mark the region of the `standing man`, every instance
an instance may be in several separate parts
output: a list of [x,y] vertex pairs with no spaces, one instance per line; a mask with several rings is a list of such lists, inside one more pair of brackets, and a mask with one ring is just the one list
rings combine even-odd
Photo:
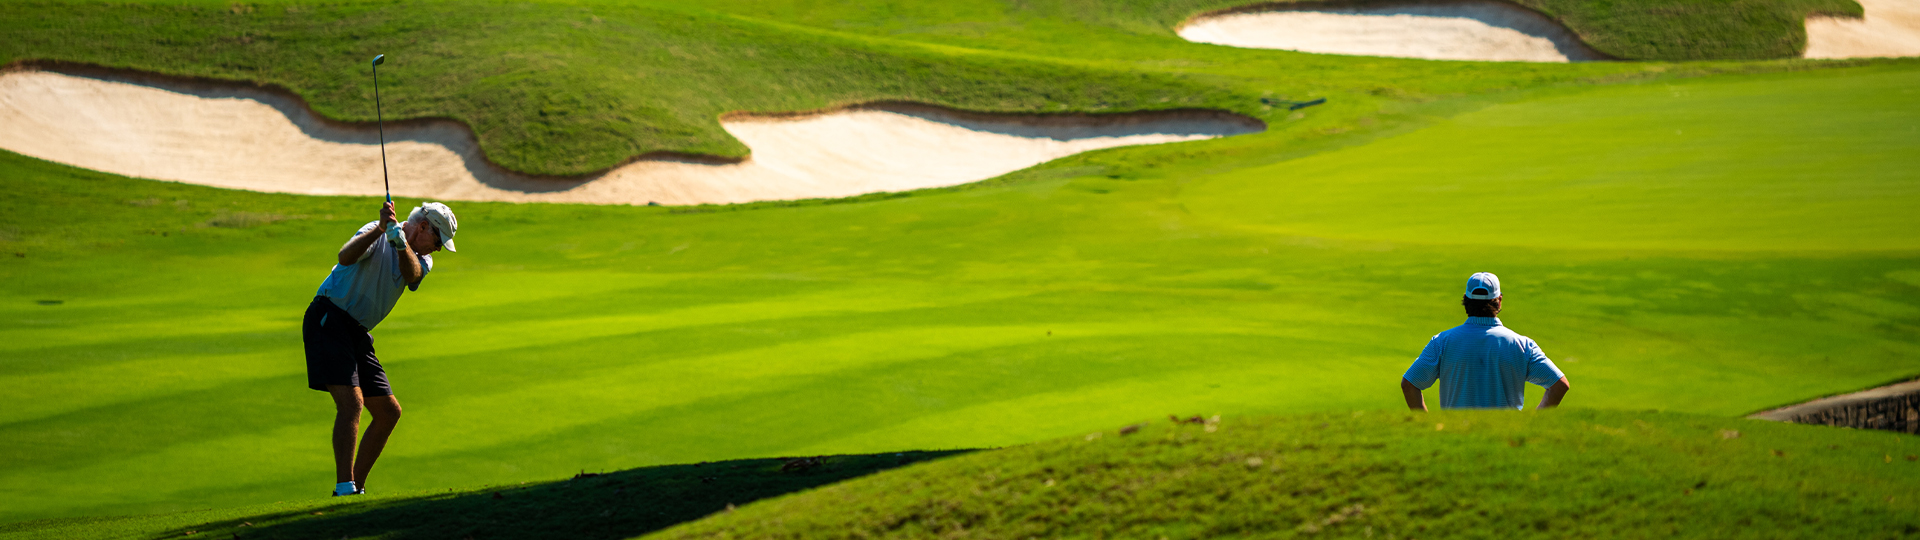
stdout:
[[1473,274],[1468,281],[1462,303],[1468,317],[1466,323],[1434,336],[1404,375],[1401,386],[1408,408],[1420,411],[1427,411],[1422,391],[1439,381],[1442,409],[1498,408],[1519,410],[1524,406],[1524,382],[1547,387],[1538,408],[1556,407],[1571,386],[1564,375],[1544,354],[1535,342],[1504,327],[1498,317],[1503,300],[1497,275],[1483,272]]
[[[457,220],[445,204],[428,202],[412,210],[405,224],[398,223],[392,201],[382,207],[379,220],[365,225],[338,251],[337,262],[305,313],[302,330],[311,389],[329,392],[337,408],[332,438],[336,469],[334,496],[363,494],[367,476],[384,447],[402,412],[373,349],[370,331],[388,315],[404,291],[415,290],[434,264],[431,254],[443,248],[453,252]],[[361,407],[369,411],[373,419],[360,442],[358,458],[354,456]]]

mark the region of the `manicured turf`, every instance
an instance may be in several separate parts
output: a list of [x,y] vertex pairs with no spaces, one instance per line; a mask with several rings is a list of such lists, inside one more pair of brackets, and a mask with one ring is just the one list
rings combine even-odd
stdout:
[[[1920,215],[1906,210],[1920,195],[1920,106],[1920,71],[1902,70],[1843,76],[1797,75],[1750,77],[1717,82],[1631,84],[1508,105],[1459,116],[1418,133],[1292,161],[1223,174],[1182,194],[1195,215],[1290,235],[1439,244],[1524,246],[1538,248],[1683,250],[1695,253],[1764,251],[1909,252],[1920,249]],[[1462,231],[1463,223],[1478,223],[1484,233]],[[1272,204],[1284,192],[1287,204]]]
[[[1293,154],[1363,142],[1398,128],[1339,137],[1291,126],[1270,138],[1122,149],[1071,158],[976,188],[937,190],[849,204],[802,203],[691,209],[459,203],[462,252],[440,257],[440,269],[375,332],[407,414],[370,487],[383,493],[564,477],[577,471],[749,457],[1007,446],[1177,413],[1315,412],[1395,407],[1397,376],[1429,335],[1459,323],[1458,290],[1467,273],[1490,269],[1506,279],[1509,325],[1538,339],[1576,383],[1567,407],[1652,408],[1729,416],[1914,375],[1920,307],[1920,259],[1895,207],[1913,207],[1913,153],[1887,155],[1870,142],[1920,111],[1888,96],[1914,87],[1914,64],[1875,68],[1660,82],[1650,86],[1554,91],[1357,147],[1251,169]],[[10,389],[0,428],[0,521],[218,507],[314,497],[329,487],[327,399],[305,388],[296,320],[347,234],[370,218],[375,200],[256,194],[117,178],[6,155],[0,168],[0,382]],[[1499,180],[1505,188],[1486,210],[1462,211],[1460,195],[1406,196],[1422,184],[1377,176],[1345,177],[1355,195],[1320,189],[1293,167],[1374,167],[1421,154],[1415,143],[1448,144],[1504,121],[1531,135],[1664,165],[1614,177],[1589,200],[1568,186],[1587,163],[1548,150],[1529,162],[1496,145],[1451,145],[1449,170],[1503,164],[1539,173]],[[1591,100],[1620,110],[1686,110],[1708,137],[1690,157],[1661,154],[1673,140],[1596,134]],[[1856,166],[1854,177],[1805,179],[1877,196],[1806,198],[1829,211],[1816,226],[1751,218],[1789,214],[1775,190],[1807,192],[1788,177],[1745,165],[1761,156],[1775,164]],[[1813,119],[1833,128],[1794,140],[1798,153],[1763,156],[1785,134],[1769,126]],[[1627,189],[1638,186],[1760,186],[1755,196],[1719,200],[1693,192]],[[1613,130],[1662,134],[1674,116],[1622,116]],[[1644,218],[1686,215],[1671,239],[1639,232]],[[1291,210],[1344,205],[1394,223]],[[1490,99],[1407,110],[1405,118],[1485,105]],[[1356,205],[1362,194],[1395,206],[1389,214]],[[1497,221],[1504,212],[1579,220]],[[1771,100],[1741,97],[1756,87],[1774,88]],[[1594,204],[1625,205],[1631,212],[1587,212]],[[1747,99],[1748,108],[1712,106],[1720,99]]]
[[1369,411],[1278,417],[1157,419],[1124,432],[1111,426],[1051,442],[956,456],[863,477],[868,472],[940,456],[922,453],[714,463],[647,468],[593,477],[363,498],[324,500],[117,519],[61,520],[0,526],[0,538],[362,538],[627,538],[685,523],[646,538],[1221,538],[1352,537],[1365,538],[1894,538],[1920,533],[1920,501],[1910,489],[1920,478],[1920,439],[1904,435],[1673,413],[1570,410],[1541,413],[1416,413]]
[[[716,119],[723,113],[804,111],[882,100],[910,100],[985,111],[1100,112],[1201,107],[1239,111],[1277,123],[1301,121],[1259,100],[1331,98],[1333,105],[1316,110],[1322,129],[1378,115],[1378,110],[1439,96],[1682,71],[1754,68],[1721,64],[1679,67],[1626,63],[1555,66],[1356,58],[1231,48],[1184,42],[1170,30],[1182,18],[1228,2],[1033,3],[1023,8],[948,2],[877,3],[761,2],[517,2],[501,0],[313,3],[168,0],[142,3],[0,2],[0,65],[18,61],[74,62],[274,85],[293,90],[326,117],[358,121],[375,120],[370,58],[384,52],[381,95],[388,119],[447,117],[472,125],[490,160],[512,169],[538,174],[579,174],[613,167],[635,157],[664,151],[743,158],[749,150],[724,132]],[[1799,26],[1777,24],[1816,5],[1839,11],[1859,9],[1849,0],[1773,0],[1733,3],[1688,3],[1682,11],[1714,20],[1707,37],[1674,26],[1673,9],[1665,0],[1635,0],[1627,6],[1581,14],[1636,46],[1685,50],[1648,52],[1650,58],[1778,58],[1797,52]],[[1790,51],[1747,46],[1771,40],[1790,45]]]

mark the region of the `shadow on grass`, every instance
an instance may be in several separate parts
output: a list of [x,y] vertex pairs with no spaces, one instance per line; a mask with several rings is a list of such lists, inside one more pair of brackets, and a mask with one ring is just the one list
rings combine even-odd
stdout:
[[630,538],[710,515],[756,500],[801,491],[897,467],[973,451],[953,450],[818,457],[759,459],[650,467],[603,474],[584,473],[571,479],[538,484],[492,487],[453,493],[347,502],[314,510],[270,513],[169,530],[161,537],[233,538],[262,539],[276,538],[491,539],[567,538],[572,539]]

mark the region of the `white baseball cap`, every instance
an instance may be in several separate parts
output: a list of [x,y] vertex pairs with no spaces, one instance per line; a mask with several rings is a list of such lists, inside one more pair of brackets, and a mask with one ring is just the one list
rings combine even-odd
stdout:
[[424,214],[425,218],[438,230],[443,249],[451,252],[456,251],[453,238],[457,230],[457,220],[455,215],[447,205],[436,202],[425,202],[411,211],[408,221],[415,220]]
[[1501,297],[1499,279],[1495,274],[1487,272],[1478,272],[1469,277],[1466,288],[1466,297],[1478,300],[1488,300]]

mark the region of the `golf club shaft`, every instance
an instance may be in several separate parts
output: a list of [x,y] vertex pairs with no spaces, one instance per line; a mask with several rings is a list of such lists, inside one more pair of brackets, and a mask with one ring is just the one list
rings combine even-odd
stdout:
[[384,125],[383,114],[381,109],[378,82],[377,67],[385,55],[379,55],[372,64],[376,97],[376,111],[381,149],[383,181],[386,193],[386,202],[392,203],[390,182],[388,175],[387,161],[384,149]]

